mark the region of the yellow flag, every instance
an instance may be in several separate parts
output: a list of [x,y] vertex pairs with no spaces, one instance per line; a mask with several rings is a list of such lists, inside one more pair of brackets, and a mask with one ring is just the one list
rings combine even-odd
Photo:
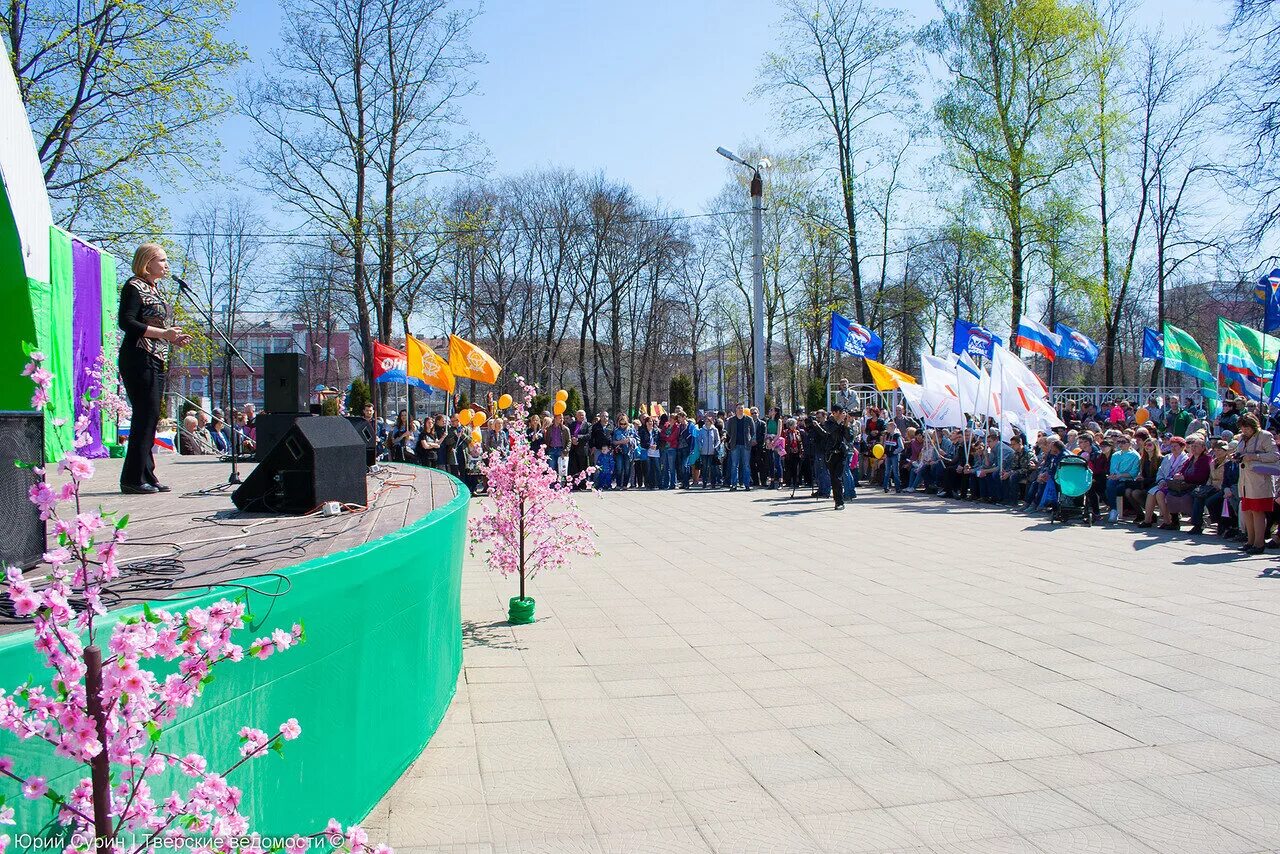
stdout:
[[411,335],[407,335],[406,346],[407,366],[406,371],[408,376],[419,379],[427,385],[452,393],[455,388],[455,377],[448,363],[423,342]]
[[456,377],[472,379],[491,384],[496,384],[501,368],[496,361],[476,345],[455,335],[449,335],[449,367]]
[[870,370],[874,382],[878,390],[885,391],[897,389],[899,382],[916,383],[915,377],[871,359],[867,358],[865,362]]

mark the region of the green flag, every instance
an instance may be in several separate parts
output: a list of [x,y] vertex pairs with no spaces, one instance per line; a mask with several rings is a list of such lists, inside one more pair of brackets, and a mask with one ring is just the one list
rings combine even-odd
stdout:
[[1201,348],[1190,334],[1166,322],[1163,325],[1164,349],[1164,363],[1166,368],[1184,373],[1199,379],[1203,384],[1210,385],[1215,384],[1216,379]]
[[1219,317],[1218,330],[1219,336],[1218,359],[1219,366],[1248,372],[1259,378],[1264,377],[1275,363],[1277,354],[1280,354],[1280,339],[1275,336],[1264,336],[1259,331]]

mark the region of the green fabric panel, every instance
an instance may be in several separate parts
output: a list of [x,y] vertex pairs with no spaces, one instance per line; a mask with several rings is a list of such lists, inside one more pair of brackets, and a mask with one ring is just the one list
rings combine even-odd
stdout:
[[30,410],[31,383],[19,374],[27,361],[23,343],[36,343],[35,315],[32,309],[32,291],[38,285],[26,276],[20,240],[11,206],[2,184],[0,184],[0,301],[7,309],[0,313],[0,410]]
[[[248,603],[257,621],[243,633],[242,644],[301,620],[308,640],[300,646],[265,660],[223,664],[193,710],[163,735],[161,748],[180,755],[198,749],[210,759],[210,769],[221,771],[239,759],[239,728],[249,724],[273,733],[281,722],[296,716],[302,728],[301,738],[286,744],[283,759],[272,754],[246,763],[228,779],[244,793],[242,804],[254,830],[270,835],[320,831],[331,816],[345,823],[362,820],[418,756],[451,704],[462,659],[460,597],[468,498],[460,483],[456,499],[414,524],[363,546],[312,560],[281,572],[293,586],[276,600],[250,593]],[[0,753],[15,756],[15,773],[46,775],[55,791],[66,792],[88,772],[34,741],[22,742],[0,732]],[[48,678],[31,645],[30,631],[0,638],[0,687],[14,688],[32,673]],[[7,832],[37,831],[50,816],[50,807],[16,798],[16,783],[0,788],[17,811],[17,827]],[[199,595],[188,604],[206,606],[229,593]],[[169,792],[162,779],[151,786],[158,801]],[[258,579],[258,589],[275,589],[275,579]],[[184,777],[178,787],[185,793],[191,780]]]
[[45,428],[46,457],[48,461],[56,461],[73,445],[74,413],[74,379],[70,339],[73,307],[73,267],[70,234],[55,226],[50,229],[50,284],[45,310],[35,312],[38,348],[46,354],[46,365],[53,375],[50,409],[46,411]]
[[[108,361],[107,370],[109,375],[114,376],[116,371],[115,364],[119,348],[118,341],[119,332],[118,325],[119,286],[117,280],[117,258],[105,252],[100,253],[102,275],[103,333],[103,351]],[[103,442],[116,443],[116,420],[104,412],[102,416],[103,434]]]

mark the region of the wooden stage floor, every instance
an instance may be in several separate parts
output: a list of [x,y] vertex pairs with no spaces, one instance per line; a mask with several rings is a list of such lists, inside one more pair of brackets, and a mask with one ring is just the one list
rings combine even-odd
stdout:
[[[286,582],[268,573],[314,558],[361,545],[413,523],[456,497],[455,482],[437,471],[408,464],[384,464],[368,477],[369,506],[366,511],[327,518],[320,516],[291,516],[239,512],[231,502],[231,487],[225,487],[231,465],[212,457],[159,457],[157,476],[173,491],[156,495],[123,495],[117,492],[121,459],[95,460],[95,474],[82,493],[82,505],[129,514],[129,540],[121,549],[121,577],[111,584],[103,600],[108,609],[149,601],[197,596],[227,583],[229,596],[235,593],[234,581],[253,579],[252,588],[275,594],[283,591]],[[18,630],[29,624],[6,614],[0,612],[0,635]],[[253,462],[240,465],[242,480],[254,468]]]

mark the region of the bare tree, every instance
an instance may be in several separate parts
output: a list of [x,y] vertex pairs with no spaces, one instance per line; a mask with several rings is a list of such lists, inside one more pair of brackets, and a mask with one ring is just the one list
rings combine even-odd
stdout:
[[823,147],[835,153],[855,316],[860,324],[868,321],[863,291],[859,238],[857,186],[859,177],[856,161],[868,137],[867,129],[883,117],[904,111],[913,103],[914,59],[911,54],[911,40],[901,13],[861,0],[785,0],[779,50],[766,55],[757,92],[771,95],[778,100],[785,123],[795,130],[814,132]]
[[[185,276],[192,286],[191,298],[198,301],[208,317],[201,344],[209,383],[209,397],[229,409],[229,395],[235,363],[212,325],[216,322],[234,343],[245,332],[240,316],[251,304],[255,291],[244,289],[265,250],[260,234],[264,231],[264,222],[253,205],[237,197],[204,201],[187,219],[184,229],[188,235],[181,263]],[[216,393],[213,387],[214,365],[220,361],[223,368],[223,386]]]

